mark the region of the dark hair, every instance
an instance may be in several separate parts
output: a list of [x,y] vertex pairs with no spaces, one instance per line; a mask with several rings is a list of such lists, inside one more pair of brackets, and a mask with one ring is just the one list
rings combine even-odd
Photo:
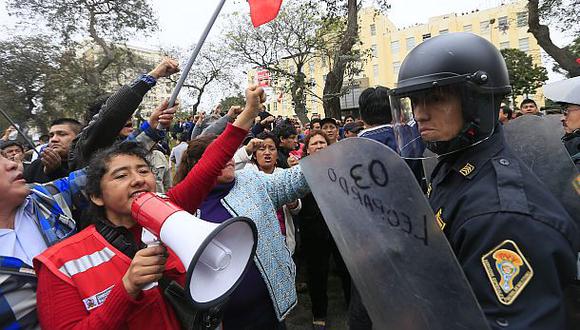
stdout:
[[284,139],[288,138],[293,135],[297,135],[297,132],[294,126],[292,125],[287,124],[283,124],[283,125],[278,126],[274,129],[274,133],[278,139]]
[[359,98],[359,106],[361,119],[368,125],[380,125],[392,122],[392,117],[388,93],[389,89],[385,87],[379,86],[375,88],[368,88],[363,91]]
[[24,146],[19,142],[15,140],[9,140],[2,143],[1,141],[0,144],[0,149],[3,150],[9,147],[16,146],[20,148],[23,153],[24,153]]
[[[91,157],[86,173],[86,183],[85,192],[88,197],[94,196],[97,197],[102,197],[101,182],[102,178],[108,170],[111,159],[117,156],[126,155],[136,156],[144,161],[150,166],[150,164],[146,158],[148,152],[136,142],[126,141],[128,142],[118,142],[107,148],[97,152]],[[98,206],[91,202],[89,212],[90,218],[91,216],[90,222],[94,221],[99,217],[104,217],[104,208]]]
[[529,104],[535,104],[533,105],[537,107],[537,105],[535,101],[531,99],[527,98],[523,100],[520,105],[520,110],[524,105]]
[[270,139],[273,140],[277,147],[279,144],[279,140],[277,136],[272,133],[267,131],[264,131],[262,132],[255,137],[262,140]]
[[78,121],[72,118],[60,118],[51,122],[50,127],[57,125],[67,125],[77,134],[81,132],[82,126]]
[[[274,143],[277,148],[279,144],[280,143],[278,138],[273,133],[265,131],[262,132],[255,137],[262,140],[271,139]],[[257,164],[257,159],[255,156],[256,152],[254,152],[251,160],[261,171],[261,169],[258,163]]]
[[330,141],[326,134],[321,130],[311,130],[307,136],[305,137],[303,149],[303,155],[308,155],[308,146],[311,138],[315,136],[319,135],[323,136],[328,145],[330,145]]
[[187,142],[189,140],[190,136],[189,132],[183,132],[178,135],[178,137],[180,142]]
[[174,185],[179,183],[186,177],[189,172],[201,158],[207,147],[218,137],[212,134],[208,134],[196,138],[188,142],[188,148],[184,153],[173,180]]
[[44,142],[44,141],[48,142],[50,138],[49,135],[45,134],[43,134],[39,137],[39,141]]
[[310,122],[310,127],[312,128],[315,123],[319,123],[322,127],[321,123],[321,119],[317,118],[313,119]]
[[[348,118],[350,118],[354,121],[356,121],[356,118],[352,115],[347,115],[344,119],[345,122]],[[360,99],[359,97],[359,101],[360,103]]]
[[506,105],[501,107],[501,111],[505,114],[507,118],[511,120],[512,118],[513,113],[512,109],[508,106]]

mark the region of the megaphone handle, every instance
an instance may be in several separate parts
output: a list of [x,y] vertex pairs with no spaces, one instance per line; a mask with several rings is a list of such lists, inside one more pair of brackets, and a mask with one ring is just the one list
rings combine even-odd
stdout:
[[[143,228],[142,231],[142,235],[141,239],[143,243],[147,245],[147,247],[158,246],[161,244],[161,243],[158,238],[145,228]],[[146,285],[141,289],[143,290],[149,290],[157,286],[159,282],[153,282]]]

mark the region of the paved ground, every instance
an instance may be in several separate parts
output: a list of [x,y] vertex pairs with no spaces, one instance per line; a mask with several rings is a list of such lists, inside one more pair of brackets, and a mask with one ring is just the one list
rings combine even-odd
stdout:
[[[328,295],[329,300],[327,326],[327,330],[347,330],[347,312],[346,305],[342,291],[339,277],[330,272]],[[289,330],[312,330],[312,319],[310,298],[307,291],[298,294],[298,304],[287,318],[286,321],[286,325]],[[303,274],[299,274],[298,278],[301,278]]]

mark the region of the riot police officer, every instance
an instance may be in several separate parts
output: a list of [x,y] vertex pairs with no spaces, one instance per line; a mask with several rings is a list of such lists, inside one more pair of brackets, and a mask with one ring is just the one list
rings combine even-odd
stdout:
[[[422,138],[429,149],[438,155],[439,162],[433,172],[428,190],[429,201],[436,215],[436,221],[448,239],[486,317],[491,328],[536,329],[566,329],[564,291],[577,278],[576,263],[578,244],[578,231],[571,218],[559,202],[515,155],[505,142],[498,116],[501,100],[511,91],[506,65],[499,51],[485,39],[470,33],[452,33],[432,38],[415,47],[407,56],[400,68],[397,88],[391,91],[391,101],[396,134],[410,122],[416,121]],[[401,133],[398,137],[402,157],[416,154],[412,141],[404,141],[405,135]]]

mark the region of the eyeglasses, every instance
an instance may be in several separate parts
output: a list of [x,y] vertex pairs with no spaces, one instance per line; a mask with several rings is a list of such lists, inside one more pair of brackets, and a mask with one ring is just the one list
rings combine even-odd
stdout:
[[576,105],[568,104],[563,106],[562,107],[562,113],[565,117],[566,116],[570,113],[568,112],[578,110],[580,109],[580,106]]

